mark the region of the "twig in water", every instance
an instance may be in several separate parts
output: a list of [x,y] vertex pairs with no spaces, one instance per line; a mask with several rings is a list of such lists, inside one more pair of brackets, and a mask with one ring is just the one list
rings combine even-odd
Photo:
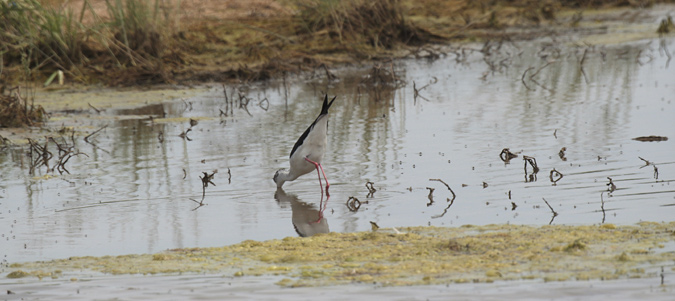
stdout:
[[216,186],[212,181],[215,175],[218,171],[217,169],[210,174],[206,173],[208,172],[203,172],[203,176],[199,176],[199,177],[202,182],[202,184],[203,192],[201,201],[197,202],[197,201],[193,199],[189,199],[199,204],[199,206],[191,210],[193,210],[193,211],[207,204],[203,203],[203,202],[205,198],[205,191],[206,187],[210,184],[214,186]]
[[88,135],[84,138],[84,141],[90,144],[94,144],[92,143],[88,140],[91,136],[92,136],[96,134],[102,130],[108,127],[108,125],[106,125],[102,127]]
[[[74,141],[74,137],[71,136],[71,140],[74,144],[69,144],[65,138],[61,138],[63,143],[59,143],[55,138],[48,137],[43,146],[29,138],[28,141],[30,146],[29,150],[30,164],[30,175],[34,174],[35,168],[38,168],[42,166],[46,166],[48,172],[58,171],[61,174],[66,173],[70,174],[66,167],[66,165],[70,158],[80,155],[88,156],[87,154],[79,152],[75,147]],[[55,156],[48,149],[49,142],[53,142],[56,146],[58,150],[58,159],[55,165],[50,168],[49,161]]]
[[526,69],[522,75],[521,80],[521,81],[526,88],[531,91],[535,91],[536,90],[531,88],[526,84],[525,80],[525,77],[528,71],[534,69],[534,67],[530,67]]
[[589,82],[584,69],[583,65],[585,61],[588,48],[585,48],[583,53],[582,58],[580,61],[579,66],[580,64],[580,70],[583,76],[586,83],[587,84]]
[[563,178],[563,174],[558,171],[555,168],[551,170],[549,177],[550,177],[550,181],[552,182],[554,186],[558,183],[557,182]]
[[649,165],[652,164],[651,162],[643,158],[638,156],[638,158],[645,162],[645,166],[642,167],[644,167]]
[[365,184],[365,186],[369,191],[367,198],[373,197],[374,194],[377,190],[373,187],[374,183],[369,181]]
[[188,135],[188,133],[193,130],[190,128],[189,128],[186,130],[180,134],[179,133],[179,137],[180,137],[188,141],[192,141],[191,137],[190,139]]
[[501,151],[500,155],[500,159],[504,162],[508,164],[511,159],[518,157],[518,155],[511,152],[510,152],[509,148],[505,148]]
[[442,180],[440,179],[428,179],[431,181],[437,181],[443,183],[448,189],[451,193],[452,195],[452,199],[448,198],[445,200],[449,203],[444,210],[440,215],[432,216],[432,218],[439,218],[444,216],[447,212],[450,207],[454,204],[454,200],[456,199],[456,195],[449,185]]
[[192,111],[192,102],[188,102],[183,98],[181,98],[182,102],[184,103],[185,107],[184,111]]
[[346,203],[347,208],[352,212],[354,212],[358,211],[361,206],[362,203],[356,198],[352,196],[350,196]]
[[48,164],[49,160],[53,157],[52,153],[48,151],[48,140],[43,146],[38,143],[30,138],[28,138],[29,146],[30,146],[29,150],[30,164],[29,173],[33,176],[35,169],[45,165],[49,171],[49,166]]
[[609,187],[608,188],[609,193],[611,193],[615,191],[616,189],[616,185],[615,185],[610,177],[607,177],[607,178],[609,181],[609,183],[605,184]]
[[546,204],[550,209],[553,214],[551,221],[550,220],[549,225],[552,224],[552,223],[554,219],[558,214],[552,207],[545,199],[546,198],[542,198]]
[[667,57],[668,58],[665,65],[666,69],[669,67],[669,64],[672,58],[672,56],[669,51],[666,44],[666,40],[664,39],[660,39],[660,44],[659,49],[660,53],[662,51]]
[[93,109],[99,114],[101,113],[101,110],[98,109],[89,103],[88,102],[89,107],[91,107]]
[[212,181],[212,180],[217,172],[219,171],[216,169],[210,174],[206,173],[208,172],[203,172],[204,177],[200,176],[199,177],[201,181],[202,179],[203,189],[203,195],[202,200],[204,199],[205,195],[205,188],[210,184],[214,186],[216,186]]
[[434,202],[433,197],[433,193],[435,189],[436,188],[427,187],[425,188],[429,190],[428,199],[429,199],[429,203],[427,203],[427,207],[431,206]]
[[659,173],[658,172],[658,168],[654,163],[647,160],[643,158],[638,156],[639,159],[645,162],[645,165],[640,167],[640,169],[641,169],[650,165],[652,165],[654,170],[654,175],[653,175],[656,180],[658,180]]
[[108,127],[108,125],[106,125],[102,127],[88,135],[84,138],[84,141],[89,144],[90,144],[96,148],[101,150],[107,153],[111,153],[110,152],[104,149],[99,147],[94,143],[88,140],[93,136],[102,130]]
[[452,195],[452,199],[448,198],[448,202],[453,203],[456,197],[456,195],[452,189],[451,189],[449,185],[442,180],[440,179],[428,179],[431,181],[437,181],[443,183],[451,193]]
[[209,204],[203,203],[203,200],[199,202],[194,199],[190,198],[190,200],[198,204],[199,205],[191,210],[192,211],[194,211],[198,209],[203,206],[207,205]]
[[269,101],[266,97],[261,100],[260,100],[258,104],[260,108],[264,110],[264,111],[268,111],[269,107]]
[[[241,93],[239,93],[239,108],[241,109],[243,108],[248,115],[251,116],[252,116],[248,109],[248,104],[249,104],[251,99],[249,98],[245,95]],[[245,99],[245,103],[244,101]]]
[[[528,77],[530,81],[534,82],[536,85],[546,90],[551,91],[551,90],[544,86],[539,83],[534,77],[542,70],[547,67],[554,62],[556,62],[554,60],[550,60],[545,64],[538,69]],[[523,73],[521,77],[521,81],[524,86],[529,90],[532,91],[536,91],[536,89],[534,89],[528,86],[525,79],[528,72],[536,68],[532,67],[528,67]]]
[[530,74],[530,79],[532,79],[542,70],[547,67],[554,62],[556,61],[552,60],[551,61],[547,61],[547,63],[538,69],[531,75]]
[[416,103],[417,97],[419,97],[427,101],[430,101],[427,98],[421,95],[420,96],[420,91],[421,91],[429,86],[438,82],[438,78],[436,77],[432,77],[432,79],[425,85],[418,89],[416,86],[415,80],[414,82],[413,80],[414,98],[414,103]]
[[[539,169],[537,165],[535,157],[523,156],[525,177],[526,182],[533,182],[537,180],[536,174],[538,173]],[[528,162],[531,166],[532,166],[533,170],[531,174],[528,174],[527,169]]]

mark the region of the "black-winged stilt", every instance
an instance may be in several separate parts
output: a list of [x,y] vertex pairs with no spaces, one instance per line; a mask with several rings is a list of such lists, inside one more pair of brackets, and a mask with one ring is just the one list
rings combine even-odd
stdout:
[[328,190],[330,185],[327,180],[321,162],[326,149],[327,139],[328,111],[336,97],[329,102],[326,94],[322,107],[321,112],[315,120],[300,137],[294,146],[290,154],[290,170],[280,169],[275,173],[273,179],[279,189],[287,181],[292,181],[301,176],[310,172],[316,168],[319,178],[319,183],[323,195],[323,188],[321,182],[321,173],[326,181],[326,194],[329,195]]

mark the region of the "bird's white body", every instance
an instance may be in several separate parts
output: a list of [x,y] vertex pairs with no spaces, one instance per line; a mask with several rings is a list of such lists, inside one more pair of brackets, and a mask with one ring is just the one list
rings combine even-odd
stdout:
[[327,140],[327,129],[328,115],[324,115],[319,117],[314,125],[314,129],[310,131],[303,144],[290,158],[290,173],[296,173],[300,176],[311,172],[316,168],[313,164],[304,159],[307,158],[317,163],[321,163],[326,150]]
[[305,139],[303,144],[299,146],[297,150],[290,156],[290,168],[287,173],[283,169],[279,171],[277,181],[277,187],[282,187],[285,181],[292,181],[303,175],[314,171],[315,165],[304,159],[306,158],[318,163],[321,163],[326,149],[327,141],[326,135],[327,127],[328,115],[324,115],[319,117],[314,125],[314,129],[310,131]]
[[326,150],[327,140],[328,114],[328,109],[332,104],[332,100],[329,104],[326,97],[322,108],[322,112],[303,134],[296,143],[290,155],[290,170],[281,169],[276,172],[273,179],[280,189],[286,181],[292,181],[303,175],[311,172],[315,169],[319,168]]

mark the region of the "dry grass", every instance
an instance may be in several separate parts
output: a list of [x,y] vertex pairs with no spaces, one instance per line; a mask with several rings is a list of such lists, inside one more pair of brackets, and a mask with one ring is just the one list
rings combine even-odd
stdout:
[[311,70],[320,66],[365,60],[390,59],[409,52],[399,50],[431,43],[453,40],[489,38],[492,31],[513,26],[531,27],[544,22],[562,22],[555,17],[563,10],[588,7],[629,5],[640,7],[663,1],[587,0],[572,1],[564,0],[537,1],[533,0],[447,0],[343,0],[257,0],[248,2],[228,0],[28,0],[24,1],[0,1],[0,82],[16,84],[17,80],[43,81],[58,70],[64,71],[67,80],[88,83],[100,82],[110,85],[132,85],[191,81],[264,80],[284,73]]

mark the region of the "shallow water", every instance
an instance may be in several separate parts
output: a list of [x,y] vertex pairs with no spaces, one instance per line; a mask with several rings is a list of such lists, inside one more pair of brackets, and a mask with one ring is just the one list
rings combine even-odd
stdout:
[[[310,77],[248,86],[233,94],[235,87],[227,87],[228,100],[239,93],[251,99],[246,108],[226,102],[221,85],[190,92],[197,96],[136,109],[108,110],[95,118],[70,114],[51,123],[77,126],[91,133],[103,126],[109,126],[86,141],[76,136],[75,146],[83,153],[67,162],[68,175],[50,177],[44,166],[31,175],[25,149],[14,149],[0,153],[0,235],[2,260],[7,263],[88,255],[111,255],[155,252],[172,248],[221,246],[249,239],[262,240],[329,231],[347,232],[371,230],[371,220],[381,227],[426,225],[449,226],[501,223],[534,224],[630,224],[642,221],[670,221],[675,214],[675,118],[675,72],[658,39],[611,46],[577,47],[559,42],[507,43],[488,57],[471,50],[433,60],[412,60],[396,63],[395,71],[405,84],[399,87],[358,85],[370,69],[341,70],[336,81]],[[316,223],[321,196],[315,172],[304,176],[277,191],[271,177],[278,168],[288,167],[288,155],[297,138],[319,113],[323,90],[339,98],[331,109],[327,152],[323,164],[331,186],[323,221]],[[535,157],[540,171],[532,178],[525,174],[523,155]],[[202,196],[201,174],[219,170],[205,191],[204,206],[196,207]],[[631,138],[653,135],[666,136],[668,141],[642,143]],[[345,204],[351,195],[362,201],[359,211],[351,212]],[[520,155],[506,164],[499,156],[504,147]],[[555,184],[548,177],[553,168],[565,175]],[[457,195],[449,208],[451,194],[442,183],[428,179],[442,179]],[[190,127],[189,118],[199,121],[184,138],[178,136]],[[365,184],[370,180],[377,190],[370,198]],[[667,49],[675,49],[673,38],[662,40]],[[652,165],[646,167],[640,156],[658,167],[658,179]],[[617,188],[608,193],[608,176]],[[430,204],[428,187],[435,189]],[[558,153],[565,146],[565,161]]]
[[650,300],[671,300],[675,285],[667,281],[661,286],[658,279],[631,279],[604,281],[597,280],[569,282],[513,281],[489,283],[467,283],[459,285],[441,285],[390,287],[366,284],[347,286],[280,288],[273,284],[279,277],[268,276],[256,277],[233,277],[216,275],[168,276],[135,276],[125,277],[92,277],[72,281],[64,279],[45,279],[39,283],[15,281],[6,281],[14,294],[4,295],[5,300],[45,299],[54,300],[89,300],[106,296],[128,300],[166,299],[233,300],[299,300],[297,299],[343,300],[347,298],[383,297],[389,300],[447,300],[449,295],[455,300],[502,300],[506,299],[533,300],[551,299],[560,300],[632,300],[648,298]]

